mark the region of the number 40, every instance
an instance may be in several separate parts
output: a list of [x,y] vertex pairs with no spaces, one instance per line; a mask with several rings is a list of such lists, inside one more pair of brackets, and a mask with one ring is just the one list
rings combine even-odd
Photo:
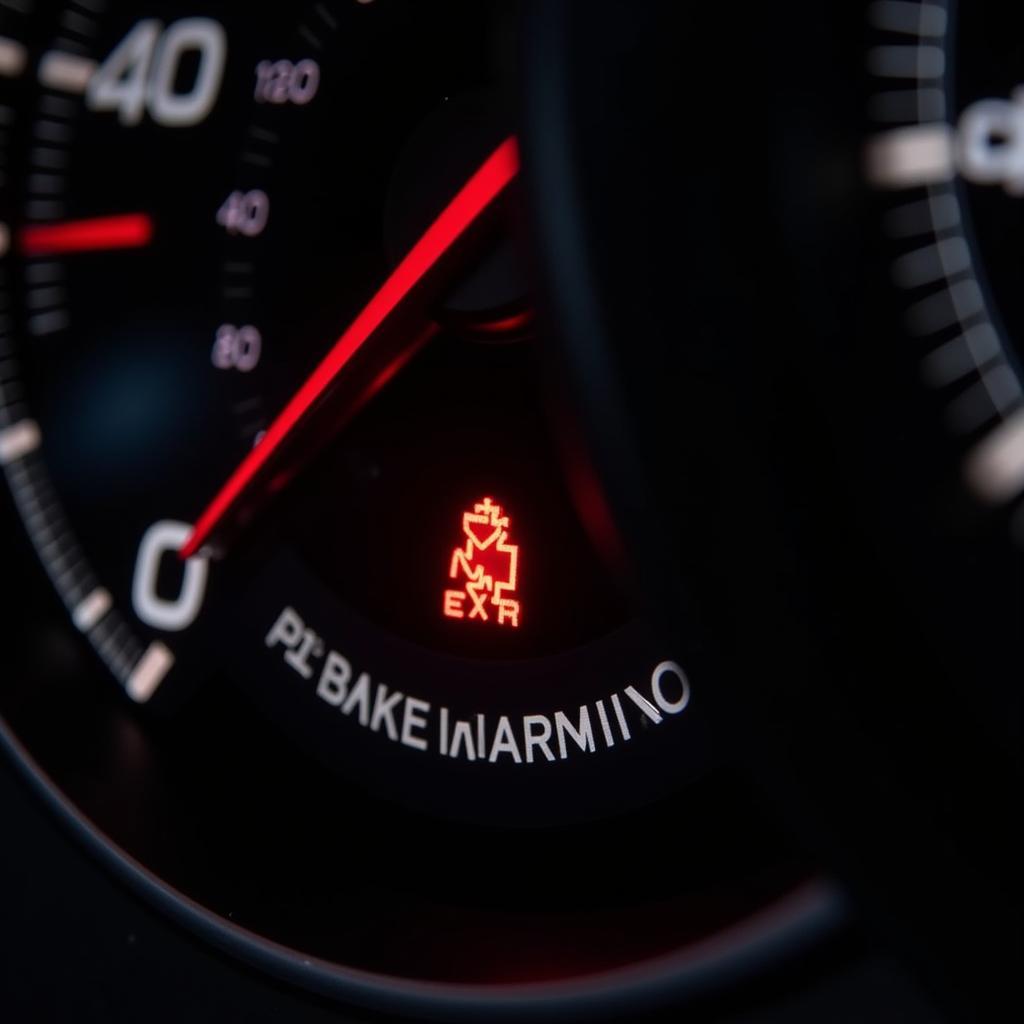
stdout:
[[[120,123],[127,126],[139,125],[146,111],[161,126],[178,127],[198,124],[208,116],[217,99],[225,65],[227,42],[223,27],[216,21],[198,17],[178,20],[166,28],[156,19],[140,20],[115,48],[91,77],[86,93],[86,107],[96,111],[116,110]],[[191,88],[184,93],[175,90],[183,56],[190,52],[198,53],[199,63]]]

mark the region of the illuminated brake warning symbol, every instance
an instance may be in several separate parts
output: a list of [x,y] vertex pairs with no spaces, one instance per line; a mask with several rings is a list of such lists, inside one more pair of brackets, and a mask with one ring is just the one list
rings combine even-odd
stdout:
[[462,516],[463,543],[452,551],[448,577],[461,589],[445,589],[443,609],[445,617],[489,622],[519,628],[520,602],[514,596],[517,588],[518,546],[510,543],[509,518],[491,498],[486,497]]

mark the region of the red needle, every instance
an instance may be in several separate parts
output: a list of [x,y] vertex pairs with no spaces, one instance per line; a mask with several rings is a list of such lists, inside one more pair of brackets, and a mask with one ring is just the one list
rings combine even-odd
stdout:
[[268,428],[262,439],[246,456],[200,516],[179,555],[184,559],[196,554],[232,511],[259,473],[355,356],[374,336],[408,294],[482,215],[517,174],[519,166],[518,147],[515,137],[508,137],[477,169],[409,251]]
[[130,248],[145,246],[151,241],[153,232],[152,220],[147,214],[134,213],[47,224],[29,225],[20,230],[18,237],[20,247],[25,256],[34,257],[64,253]]

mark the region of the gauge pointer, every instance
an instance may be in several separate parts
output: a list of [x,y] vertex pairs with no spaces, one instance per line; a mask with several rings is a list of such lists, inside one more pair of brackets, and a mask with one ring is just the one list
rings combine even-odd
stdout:
[[518,172],[519,163],[517,139],[509,137],[482,163],[420,237],[272,423],[259,443],[249,452],[202,513],[179,555],[183,560],[216,543],[220,547],[230,527],[243,525],[260,499],[280,489],[293,474],[297,463],[309,457],[310,449],[336,429],[387,383],[438,329],[423,313],[423,304],[406,301],[430,282],[437,284],[442,266],[450,264]]
[[154,228],[151,217],[144,213],[132,213],[53,223],[26,225],[19,233],[19,242],[22,253],[29,258],[62,254],[117,249],[137,248],[148,245],[152,241]]

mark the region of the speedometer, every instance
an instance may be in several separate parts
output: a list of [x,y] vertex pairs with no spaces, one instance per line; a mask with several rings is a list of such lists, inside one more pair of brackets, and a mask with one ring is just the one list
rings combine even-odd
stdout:
[[[520,123],[516,5],[382,1],[301,5],[53,4],[31,16],[4,11],[0,89],[20,115],[5,126],[3,216],[5,316],[0,367],[0,458],[24,527],[80,641],[44,688],[30,664],[2,696],[19,758],[69,797],[62,808],[121,871],[163,906],[231,950],[314,987],[403,1008],[518,999],[566,1001],[646,983],[689,984],[761,952],[766,938],[805,938],[836,920],[835,895],[799,842],[760,803],[728,761],[740,737],[720,735],[702,710],[715,678],[696,619],[669,644],[636,609],[595,520],[566,429],[564,399],[546,356],[548,320],[534,298],[536,213],[519,183],[530,140]],[[79,726],[54,743],[47,723],[54,704],[73,711]],[[94,784],[75,784],[82,760],[94,765]]]

